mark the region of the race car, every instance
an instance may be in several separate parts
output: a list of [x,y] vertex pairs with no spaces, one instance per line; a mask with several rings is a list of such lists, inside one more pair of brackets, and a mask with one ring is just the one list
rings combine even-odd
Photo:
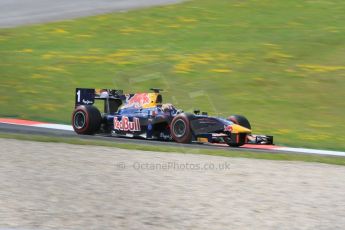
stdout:
[[[84,135],[105,134],[114,136],[140,138],[167,141],[174,141],[180,143],[189,143],[194,142],[205,143],[225,143],[230,146],[234,147],[238,147],[247,143],[252,144],[273,144],[273,137],[265,135],[253,135],[249,121],[243,115],[235,115],[225,118],[210,116],[205,112],[200,113],[197,109],[192,113],[186,113],[176,108],[172,104],[164,103],[161,93],[161,89],[152,88],[152,92],[146,93],[123,93],[123,90],[105,89],[77,88],[75,94],[75,108],[72,115],[72,124],[74,131],[78,134]],[[101,106],[102,114],[100,111],[97,101],[103,101]]]

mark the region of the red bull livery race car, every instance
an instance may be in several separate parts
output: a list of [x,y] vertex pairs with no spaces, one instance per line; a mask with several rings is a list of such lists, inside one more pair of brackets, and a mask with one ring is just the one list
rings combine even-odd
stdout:
[[[124,94],[122,90],[106,89],[97,89],[77,88],[75,98],[75,107],[72,117],[72,126],[77,134],[91,135],[98,134],[108,134],[115,136],[151,139],[166,141],[174,141],[180,143],[189,143],[193,142],[210,143],[225,143],[230,146],[237,147],[247,143],[254,144],[273,144],[273,137],[265,135],[255,135],[251,134],[251,126],[248,120],[244,116],[238,115],[233,115],[227,118],[208,116],[206,112],[194,111],[194,113],[186,113],[181,110],[177,109],[171,104],[164,104],[160,93],[161,89],[150,89],[154,92],[146,93]],[[102,114],[96,105],[96,101],[103,101],[102,105]]]

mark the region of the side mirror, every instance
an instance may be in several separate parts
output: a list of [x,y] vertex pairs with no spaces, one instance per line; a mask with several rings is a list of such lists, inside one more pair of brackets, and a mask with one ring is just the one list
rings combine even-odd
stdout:
[[199,115],[200,114],[200,110],[199,109],[195,109],[194,112],[195,115]]

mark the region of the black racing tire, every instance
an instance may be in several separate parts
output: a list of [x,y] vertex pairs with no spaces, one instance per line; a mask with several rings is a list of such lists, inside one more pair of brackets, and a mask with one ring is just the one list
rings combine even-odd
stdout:
[[239,138],[239,142],[236,142],[234,141],[229,137],[224,138],[225,143],[231,147],[239,147],[245,144],[246,142],[246,136],[240,136]]
[[87,135],[91,135],[95,134],[99,130],[101,126],[102,118],[100,111],[94,106],[90,105],[82,105],[77,107],[76,107],[72,115],[72,124],[74,131],[78,134]]
[[190,143],[192,139],[192,132],[190,126],[190,122],[186,114],[178,114],[180,115],[175,116],[172,121],[170,127],[172,139],[175,141],[178,143]]
[[246,128],[251,129],[251,127],[250,123],[247,118],[241,115],[232,115],[228,117],[227,120],[234,122],[234,123],[242,126]]

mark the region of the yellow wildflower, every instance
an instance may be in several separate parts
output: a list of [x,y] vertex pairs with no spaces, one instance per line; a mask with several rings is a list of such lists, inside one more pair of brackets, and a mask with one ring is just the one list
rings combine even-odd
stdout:
[[217,68],[219,69],[210,69],[210,72],[223,73],[229,73],[233,71],[230,69],[223,69]]

